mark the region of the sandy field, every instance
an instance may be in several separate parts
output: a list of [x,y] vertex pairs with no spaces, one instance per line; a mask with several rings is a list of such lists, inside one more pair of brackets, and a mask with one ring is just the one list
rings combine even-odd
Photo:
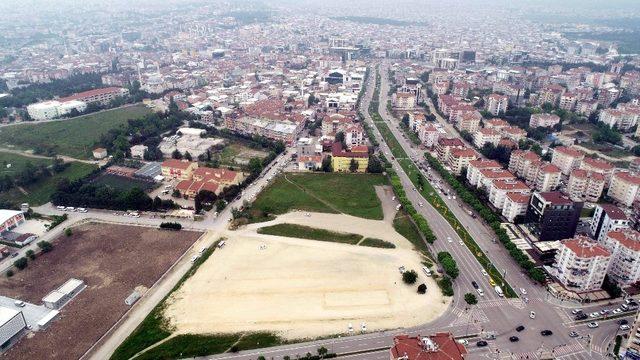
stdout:
[[[308,217],[301,212],[294,212],[280,216],[272,222],[251,225],[241,230],[227,233],[227,245],[214,253],[171,299],[165,314],[178,333],[203,333],[261,331],[272,331],[287,339],[297,339],[347,333],[349,324],[358,332],[363,321],[368,331],[413,326],[425,323],[441,315],[448,307],[450,299],[442,296],[434,281],[421,273],[421,256],[412,250],[412,245],[395,231],[388,220],[381,221],[369,220],[338,214],[323,214],[313,213]],[[257,234],[255,229],[277,223],[292,223],[376,237],[396,244],[397,249],[383,249]],[[419,272],[418,282],[412,286],[404,285],[398,269],[401,265]],[[416,290],[419,283],[424,283],[429,287],[426,295],[418,295]]]

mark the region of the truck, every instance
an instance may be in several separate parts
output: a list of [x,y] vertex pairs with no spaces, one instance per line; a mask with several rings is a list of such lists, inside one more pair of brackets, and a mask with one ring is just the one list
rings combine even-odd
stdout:
[[504,295],[503,291],[500,286],[496,285],[494,288],[494,289],[496,293],[499,297],[503,297]]

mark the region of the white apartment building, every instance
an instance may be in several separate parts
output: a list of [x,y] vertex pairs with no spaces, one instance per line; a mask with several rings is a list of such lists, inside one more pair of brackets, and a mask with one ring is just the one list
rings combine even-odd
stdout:
[[411,93],[397,93],[392,96],[393,107],[405,110],[411,110],[415,109],[416,105],[416,96]]
[[611,231],[615,231],[629,228],[629,220],[624,212],[613,204],[598,204],[595,209],[594,213],[589,226],[591,235],[598,243],[603,243],[607,235]]
[[607,161],[596,158],[585,157],[582,161],[580,165],[580,169],[591,171],[603,174],[605,182],[605,187],[608,187],[614,170],[614,166]]
[[515,181],[516,177],[512,173],[507,170],[501,169],[482,169],[479,171],[478,180],[476,187],[480,189],[484,189],[488,193],[490,188],[493,181],[498,180],[511,180]]
[[567,186],[567,192],[571,200],[581,202],[587,201],[588,202],[597,202],[601,196],[603,192],[605,184],[605,178],[601,173],[583,170],[581,169],[575,169],[571,172]]
[[505,95],[492,94],[487,97],[485,108],[488,112],[497,117],[500,113],[503,113],[507,111],[509,97]]
[[63,102],[53,100],[51,101],[46,101],[33,104],[27,106],[27,111],[30,117],[34,120],[48,120],[62,117],[69,114],[74,110],[78,111],[80,113],[86,110],[87,106],[85,102],[74,100]]
[[477,186],[480,179],[480,171],[486,169],[501,170],[502,166],[498,162],[494,160],[488,160],[480,159],[478,160],[470,161],[467,167],[466,178],[470,185]]
[[434,146],[437,142],[441,134],[439,130],[429,123],[430,124],[425,124],[417,126],[417,133],[419,138],[424,146],[430,148]]
[[527,194],[517,193],[507,193],[503,205],[502,214],[508,221],[513,223],[516,217],[521,216],[525,216],[526,214],[531,195]]
[[525,178],[529,167],[532,162],[540,162],[540,157],[535,153],[531,151],[526,150],[514,150],[511,154],[508,169],[517,176]]
[[542,165],[538,168],[535,183],[535,189],[541,192],[546,192],[554,190],[560,185],[561,176],[561,172],[559,168],[552,164],[547,163]]
[[554,114],[546,114],[540,113],[542,114],[532,114],[530,120],[529,125],[531,128],[542,127],[552,127],[560,122],[560,117]]
[[467,168],[470,161],[477,159],[477,153],[472,149],[469,148],[465,149],[451,149],[447,163],[451,170],[451,172],[457,176],[461,174],[463,169]]
[[612,175],[611,181],[607,195],[616,201],[628,207],[632,205],[634,201],[640,197],[640,176],[625,172],[617,172]]
[[509,126],[501,129],[500,132],[501,136],[505,138],[509,139],[517,143],[521,140],[527,137],[527,132],[524,130],[518,127],[514,126]]
[[493,206],[497,209],[503,209],[505,200],[508,193],[518,193],[526,195],[529,195],[531,192],[530,188],[524,183],[518,180],[494,180],[491,184],[489,188],[489,200]]
[[619,286],[624,287],[628,286],[640,281],[640,233],[634,230],[626,229],[625,230],[611,231],[607,234],[604,245],[611,254],[611,262],[608,270],[608,274]]
[[500,133],[492,129],[484,128],[477,131],[474,135],[474,145],[478,148],[482,148],[486,143],[490,143],[497,146],[500,141],[501,137]]
[[481,114],[476,111],[468,111],[461,114],[457,119],[456,126],[459,131],[466,131],[471,134],[475,134],[480,128],[480,122],[482,118]]
[[554,267],[556,277],[567,289],[579,293],[599,290],[601,287],[611,260],[611,253],[603,246],[598,244],[583,236],[579,236],[575,238],[561,241],[556,257]]
[[564,175],[569,175],[573,169],[578,168],[584,158],[584,154],[578,150],[568,147],[561,146],[553,149],[553,151],[551,163],[559,167]]

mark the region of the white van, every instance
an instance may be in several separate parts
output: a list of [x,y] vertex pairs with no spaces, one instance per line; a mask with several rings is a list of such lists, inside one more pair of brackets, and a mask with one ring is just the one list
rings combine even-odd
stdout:
[[20,300],[16,300],[15,302],[14,300],[14,305],[18,307],[25,307],[25,303],[24,302]]
[[424,266],[423,265],[422,269],[426,276],[430,277],[431,275],[432,277],[432,273],[431,271],[428,267]]

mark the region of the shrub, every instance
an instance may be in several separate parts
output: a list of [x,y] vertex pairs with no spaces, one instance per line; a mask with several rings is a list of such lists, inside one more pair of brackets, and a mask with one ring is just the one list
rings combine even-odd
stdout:
[[70,237],[73,233],[71,228],[66,228],[65,231],[65,235],[68,237]]
[[27,258],[23,257],[14,261],[14,266],[20,270],[22,270],[26,268],[28,264]]
[[30,249],[31,250],[27,250],[26,255],[29,259],[34,260],[36,256],[35,257],[35,253],[34,251]]
[[37,243],[38,247],[45,253],[50,251],[53,249],[53,245],[50,242],[46,241],[41,241]]
[[471,293],[466,293],[464,296],[465,302],[467,302],[467,304],[473,305],[478,303],[476,302],[478,302],[476,297],[475,294]]
[[160,224],[160,229],[176,230],[177,231],[182,229],[182,225],[180,223],[172,222],[164,222]]
[[453,296],[454,293],[451,280],[448,276],[445,276],[437,282],[439,287],[440,287],[443,294],[443,295],[448,296]]
[[423,283],[424,284],[419,285],[417,291],[420,294],[425,294],[427,290],[427,286]]
[[8,278],[13,276],[14,274],[13,270],[10,269],[6,271],[6,275]]
[[402,276],[403,282],[409,285],[411,285],[415,283],[417,279],[418,275],[415,270],[411,270],[403,273]]

